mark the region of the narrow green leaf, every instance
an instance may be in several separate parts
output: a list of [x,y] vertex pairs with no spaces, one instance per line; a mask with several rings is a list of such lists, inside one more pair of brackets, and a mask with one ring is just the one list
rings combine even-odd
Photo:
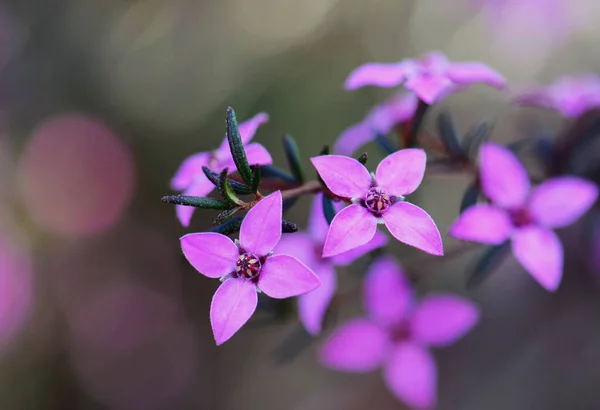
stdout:
[[201,197],[178,195],[174,195],[170,196],[166,196],[162,198],[163,202],[171,204],[180,205],[190,206],[199,208],[221,210],[225,210],[229,208],[228,204],[213,198],[207,197]]
[[218,188],[223,198],[229,203],[235,205],[240,205],[244,202],[239,198],[237,196],[231,187],[230,182],[228,176],[228,170],[226,167],[220,174],[219,184]]
[[460,209],[460,214],[466,209],[472,206],[477,202],[480,192],[479,185],[475,181],[475,183],[470,184],[464,192],[461,202]]
[[328,145],[324,145],[318,155],[320,156],[325,155],[329,155],[330,153],[330,146]]
[[241,209],[238,207],[233,207],[233,208],[226,210],[218,215],[213,222],[213,226],[217,226],[222,224],[226,222],[232,218],[236,212],[237,212]]
[[243,217],[241,216],[229,220],[226,222],[217,226],[214,226],[208,231],[213,232],[220,233],[224,235],[229,235],[237,232],[240,230],[242,221],[243,221]]
[[425,116],[430,106],[429,104],[419,99],[416,111],[413,117],[410,131],[407,137],[405,141],[404,139],[405,148],[412,148],[417,146],[417,138],[416,138],[421,127]]
[[284,219],[282,221],[282,232],[285,233],[291,233],[296,232],[299,230],[299,226],[296,224],[291,222]]
[[392,144],[392,143],[385,135],[381,134],[377,134],[375,138],[375,141],[386,156],[397,151],[396,147]]
[[300,183],[305,183],[305,176],[301,161],[301,158],[299,150],[295,140],[289,135],[285,135],[283,139],[283,145],[290,169],[291,172],[295,179]]
[[324,195],[322,195],[322,200],[323,212],[328,224],[329,225],[330,225],[332,221],[336,214],[336,213],[332,200],[328,196]]
[[503,244],[495,246],[491,246],[483,252],[475,264],[474,268],[470,270],[469,276],[466,283],[467,288],[471,289],[479,285],[493,273],[497,269],[508,254],[510,250],[510,242],[506,240]]
[[252,172],[252,183],[250,188],[251,188],[252,193],[257,193],[260,185],[261,179],[261,166],[259,165],[253,165],[251,166]]
[[[252,193],[250,188],[236,181],[229,179],[229,183],[235,193],[239,195],[247,195]],[[220,174],[216,173],[212,171],[207,167],[203,165],[202,169],[205,175],[210,181],[214,185],[218,188],[220,179]]]
[[252,184],[252,171],[249,165],[239,131],[238,124],[234,110],[230,106],[227,110],[227,118],[226,122],[227,128],[227,137],[231,153],[238,172],[243,181],[249,186]]
[[288,183],[293,184],[297,183],[296,179],[285,171],[275,166],[271,165],[261,165],[261,171],[262,177],[272,179],[278,179],[284,182]]
[[438,115],[437,120],[437,126],[440,137],[441,140],[449,153],[453,155],[461,155],[465,154],[459,142],[456,132],[455,126],[450,115],[446,110]]
[[462,147],[464,151],[470,155],[475,155],[475,151],[477,151],[482,142],[488,139],[490,135],[492,127],[486,122],[483,122],[472,127],[463,139]]
[[368,156],[367,152],[362,153],[357,159],[361,164],[366,165],[366,164],[368,160]]

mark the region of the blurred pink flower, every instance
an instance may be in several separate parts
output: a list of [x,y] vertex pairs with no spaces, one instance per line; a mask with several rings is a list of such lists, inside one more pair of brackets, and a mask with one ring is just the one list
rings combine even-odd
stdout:
[[534,279],[547,290],[555,292],[561,281],[563,266],[563,250],[561,242],[552,229],[564,227],[573,223],[589,210],[598,198],[598,189],[596,185],[581,178],[564,176],[549,179],[530,192],[530,181],[526,170],[519,160],[509,149],[494,143],[485,143],[480,150],[480,170],[481,188],[492,204],[477,204],[464,211],[450,228],[450,234],[459,239],[497,245],[511,239],[514,256]]
[[427,104],[433,104],[453,92],[460,90],[469,85],[476,83],[485,83],[499,89],[505,88],[506,80],[497,72],[483,63],[477,62],[450,62],[442,52],[433,51],[417,59],[407,59],[394,63],[367,63],[357,68],[350,74],[345,83],[346,89],[352,90],[369,85],[381,87],[396,87],[404,82],[404,88],[413,92]]
[[594,74],[584,74],[577,76],[563,76],[558,78],[555,83],[526,90],[521,92],[515,98],[515,102],[522,105],[530,105],[557,110],[563,115],[567,117],[577,117],[583,114],[590,109],[600,107],[600,77]]
[[361,146],[373,140],[377,134],[385,135],[389,133],[394,126],[409,120],[414,116],[418,102],[417,96],[414,93],[402,92],[396,94],[382,104],[376,106],[371,110],[363,121],[344,130],[337,140],[334,147],[334,152],[341,155],[350,155]]
[[353,203],[336,214],[329,228],[323,249],[323,257],[331,257],[364,245],[374,237],[378,224],[384,224],[396,239],[406,244],[435,255],[443,255],[443,246],[439,231],[431,217],[422,209],[405,201],[404,196],[413,193],[421,183],[424,176],[426,164],[426,153],[421,149],[403,149],[390,154],[380,162],[374,175],[370,174],[363,164],[353,158],[336,155],[327,155],[310,158],[330,192]]
[[[218,173],[227,168],[233,171],[235,167],[227,139],[225,138],[219,148],[211,152],[200,152],[185,159],[171,181],[171,187],[176,190],[183,191],[183,195],[198,196],[206,196],[212,192],[214,187],[202,171],[202,167],[205,166]],[[257,164],[264,165],[273,163],[271,157],[267,150],[259,143],[250,143],[259,126],[265,124],[269,119],[267,114],[261,112],[250,119],[239,124],[239,130],[242,141],[245,145],[246,154],[250,165]],[[181,224],[185,227],[189,226],[195,207],[176,205],[176,214]]]
[[417,303],[411,285],[393,258],[383,256],[373,263],[365,279],[363,298],[367,316],[350,320],[339,327],[325,342],[320,351],[320,360],[326,366],[336,370],[350,372],[368,372],[383,366],[383,377],[388,387],[397,398],[414,408],[432,408],[437,402],[437,372],[435,360],[427,348],[447,346],[462,338],[479,321],[479,312],[475,305],[467,300],[453,295],[439,294],[427,296]]
[[214,294],[211,306],[210,317],[215,340],[218,346],[231,338],[251,317],[257,306],[257,292],[260,291],[275,299],[282,299],[300,295],[314,290],[320,286],[320,280],[310,269],[293,256],[282,254],[273,254],[273,250],[280,240],[282,232],[282,198],[279,190],[259,201],[247,214],[242,223],[239,236],[239,243],[235,243],[227,236],[216,233],[196,233],[183,236],[181,242],[183,253],[193,267],[206,277],[213,278],[221,278],[223,283]]
[[312,269],[321,281],[321,286],[312,292],[299,296],[298,301],[298,308],[300,320],[308,333],[315,335],[320,333],[324,316],[337,288],[337,280],[334,266],[347,266],[363,255],[386,244],[388,238],[382,233],[378,231],[371,240],[364,245],[331,258],[325,259],[321,256],[328,229],[328,225],[323,213],[322,194],[317,194],[313,201],[312,211],[310,215],[307,232],[300,232],[284,236],[275,248],[275,252],[292,255]]
[[133,193],[134,167],[130,151],[105,124],[94,118],[81,114],[61,114],[45,121],[35,129],[20,159],[18,170],[18,183],[23,202],[34,221],[42,227],[56,234],[77,237],[101,232],[111,227],[122,214]]

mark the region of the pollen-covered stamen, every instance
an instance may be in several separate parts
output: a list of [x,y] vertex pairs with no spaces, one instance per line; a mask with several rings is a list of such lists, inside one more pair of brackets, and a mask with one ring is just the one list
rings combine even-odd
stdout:
[[382,189],[378,187],[373,187],[368,191],[364,201],[366,208],[372,212],[377,215],[381,214],[387,210],[391,205],[392,201],[389,195]]
[[238,277],[249,279],[253,279],[258,276],[262,268],[262,264],[258,256],[251,253],[245,253],[240,255],[237,261],[235,270]]

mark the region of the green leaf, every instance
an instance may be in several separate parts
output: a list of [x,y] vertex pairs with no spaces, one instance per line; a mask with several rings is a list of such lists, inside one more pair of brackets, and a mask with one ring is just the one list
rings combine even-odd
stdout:
[[162,198],[163,202],[171,204],[189,206],[206,209],[225,210],[229,208],[228,204],[213,198],[207,197],[202,197],[179,195],[174,195],[170,196],[166,196]]
[[419,99],[416,111],[413,117],[411,125],[410,132],[406,137],[404,141],[405,147],[403,148],[412,148],[417,146],[417,138],[416,138],[421,127],[425,116],[430,106],[429,104]]
[[208,231],[213,232],[220,233],[224,235],[229,235],[235,233],[239,231],[244,217],[240,216],[229,220],[226,222],[217,226],[214,226]]
[[328,224],[329,225],[330,225],[332,221],[336,214],[336,213],[332,200],[328,196],[324,195],[322,195],[322,200],[323,212]]
[[392,143],[385,135],[381,134],[377,134],[375,138],[375,141],[378,145],[385,155],[388,155],[397,151],[397,150]]
[[497,269],[508,254],[510,250],[510,241],[506,241],[503,244],[495,246],[491,246],[481,254],[474,267],[470,271],[466,286],[471,289],[479,285],[493,273]]
[[251,188],[252,193],[257,193],[260,185],[261,179],[261,166],[259,165],[253,165],[251,166],[252,172],[252,183],[250,188]]
[[465,154],[459,142],[454,124],[450,115],[446,110],[437,116],[437,126],[440,137],[441,140],[449,153],[455,155],[461,155]]
[[261,165],[261,173],[264,178],[274,179],[278,179],[284,182],[292,184],[298,184],[295,178],[285,171],[275,166],[271,165]]
[[486,122],[483,122],[472,127],[463,139],[463,143],[462,146],[464,151],[471,155],[475,155],[481,143],[488,139],[490,135],[492,127]]
[[229,203],[235,205],[241,205],[244,203],[241,199],[237,197],[230,184],[228,176],[228,169],[226,168],[221,172],[220,176],[218,188],[223,198]]
[[239,131],[238,124],[234,110],[230,106],[227,110],[227,118],[226,122],[227,128],[227,137],[231,153],[238,172],[243,181],[249,186],[252,184],[252,171],[249,165]]
[[283,139],[283,145],[290,169],[296,181],[300,183],[305,183],[305,176],[301,161],[300,153],[297,145],[293,137],[289,135],[285,135]]
[[[239,195],[248,195],[252,193],[250,187],[244,185],[236,181],[229,179],[229,183],[235,193]],[[203,165],[202,169],[205,175],[210,181],[214,185],[218,188],[220,179],[220,174],[216,173],[212,171],[207,167]]]
[[291,222],[284,219],[282,221],[282,232],[285,233],[293,233],[298,231],[299,230],[299,226],[296,224]]
[[325,155],[329,155],[330,153],[330,146],[328,145],[324,145],[318,155],[319,156]]
[[234,214],[240,210],[240,207],[234,207],[223,212],[218,215],[213,222],[213,226],[217,226],[222,224],[226,222],[231,219],[234,215]]
[[357,161],[361,163],[362,165],[366,165],[366,164],[368,160],[368,156],[367,152],[362,153],[357,159]]
[[480,192],[479,186],[478,186],[477,182],[473,182],[475,183],[470,184],[464,192],[461,202],[460,209],[460,214],[466,209],[472,206],[477,202]]

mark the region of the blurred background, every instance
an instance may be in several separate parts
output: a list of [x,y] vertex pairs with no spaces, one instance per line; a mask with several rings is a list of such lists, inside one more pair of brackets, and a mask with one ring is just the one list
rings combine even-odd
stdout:
[[[596,0],[301,0],[45,0],[2,0],[0,14],[0,410],[130,410],[193,409],[231,410],[404,409],[385,387],[379,374],[351,375],[332,372],[318,365],[315,354],[320,341],[303,335],[293,314],[282,318],[263,309],[231,340],[217,349],[212,338],[208,316],[210,299],[219,282],[202,278],[181,256],[178,238],[185,233],[206,230],[215,214],[197,211],[188,230],[179,226],[173,206],[160,201],[181,161],[193,153],[216,148],[224,136],[225,108],[234,107],[241,121],[263,110],[272,118],[254,137],[269,149],[276,165],[285,166],[280,140],[286,131],[295,137],[307,160],[394,91],[369,88],[347,93],[342,84],[352,69],[367,61],[396,61],[434,50],[444,51],[450,59],[483,61],[505,75],[512,86],[551,82],[558,75],[600,71],[600,3]],[[580,245],[586,222],[560,232],[568,252],[563,283],[556,295],[542,290],[511,257],[481,287],[467,292],[464,285],[469,264],[482,248],[465,246],[452,238],[444,238],[448,256],[439,260],[399,245],[391,248],[422,291],[450,291],[465,295],[482,305],[482,322],[457,345],[435,351],[440,371],[438,409],[600,409],[600,295],[596,251]],[[508,143],[538,132],[554,137],[570,124],[557,113],[509,105],[510,94],[477,85],[434,106],[425,119],[425,129],[432,131],[435,115],[442,108],[450,109],[461,132],[482,120],[494,123],[493,140]],[[468,179],[455,174],[428,178],[414,199],[431,213],[443,233],[454,220]],[[364,262],[340,275],[343,288],[358,289]],[[362,311],[359,297],[337,307],[334,322]],[[307,206],[295,206],[288,218],[304,226]],[[381,154],[369,145],[374,164]]]

